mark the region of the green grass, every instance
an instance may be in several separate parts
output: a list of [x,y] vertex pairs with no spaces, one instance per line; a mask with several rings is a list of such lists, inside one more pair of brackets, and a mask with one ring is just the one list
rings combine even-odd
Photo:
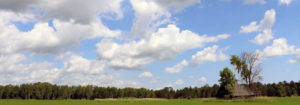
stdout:
[[292,97],[278,98],[274,98],[264,97],[266,98],[261,98],[241,99],[228,100],[210,99],[193,99],[189,100],[183,99],[165,100],[145,99],[116,99],[118,100],[113,99],[103,100],[0,100],[0,105],[300,105],[300,97]]

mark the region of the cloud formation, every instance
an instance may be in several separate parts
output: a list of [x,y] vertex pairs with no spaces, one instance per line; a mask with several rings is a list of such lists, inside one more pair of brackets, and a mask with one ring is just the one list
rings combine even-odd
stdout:
[[178,79],[178,80],[174,82],[174,85],[180,85],[184,84],[184,81],[182,79]]
[[281,38],[273,40],[273,42],[272,46],[268,46],[265,48],[264,48],[263,52],[263,56],[266,57],[272,57],[285,55],[292,54],[295,52],[295,46],[292,46],[288,44],[286,39],[284,38]]
[[145,65],[150,63],[154,61],[161,61],[172,60],[175,56],[184,51],[194,48],[198,48],[202,47],[207,43],[216,42],[223,39],[226,39],[230,36],[227,34],[222,34],[215,36],[211,36],[203,35],[201,36],[188,30],[179,31],[181,30],[174,25],[168,25],[167,27],[158,29],[158,31],[154,33],[148,38],[142,39],[138,41],[131,41],[127,43],[117,43],[110,39],[106,39],[97,44],[98,49],[97,50],[97,54],[99,58],[108,61],[111,67],[117,69],[134,69],[138,70],[143,69]]
[[[189,49],[204,46],[205,43],[214,42],[224,39],[230,36],[226,34],[210,37],[205,35],[201,36],[190,31],[186,30],[180,32],[178,28],[174,25],[170,25],[166,28],[161,28],[159,32],[154,32],[160,25],[171,22],[171,12],[181,10],[186,7],[200,2],[200,0],[154,0],[150,1],[146,0],[131,0],[130,2],[135,12],[136,20],[132,28],[132,36],[137,35],[141,40],[134,40],[124,44],[116,43],[111,39],[119,37],[123,32],[119,30],[112,30],[103,24],[101,19],[108,16],[117,19],[123,18],[122,4],[123,0],[115,0],[111,1],[103,0],[88,0],[83,2],[79,0],[56,0],[52,1],[44,0],[38,0],[10,1],[0,0],[0,62],[2,62],[0,65],[1,79],[4,84],[7,83],[18,84],[22,82],[46,82],[71,85],[86,85],[88,84],[110,86],[123,86],[128,85],[136,87],[140,83],[133,81],[127,81],[117,80],[118,75],[118,71],[109,71],[110,67],[124,69],[140,69],[151,62],[159,60],[159,61],[170,60],[178,54]],[[98,51],[102,49],[107,45],[120,46],[115,51],[100,51],[98,55],[104,54],[97,60],[90,60],[70,52],[83,41],[81,40],[91,39],[104,38],[98,45]],[[58,68],[55,63],[48,61],[43,62],[27,61],[27,59],[32,59],[38,56],[53,56],[58,59],[60,55],[64,56],[56,62],[62,62],[63,66]],[[29,23],[33,25],[33,28],[25,32],[20,30],[14,22],[20,22],[25,24]],[[151,72],[145,72],[139,77],[152,77]],[[165,43],[170,38],[176,39],[175,43]],[[117,57],[109,59],[110,54]],[[171,47],[171,44],[178,45],[178,47]],[[192,45],[197,44],[186,48],[179,48]],[[6,63],[5,58],[11,61]],[[143,32],[150,29],[149,33]],[[173,36],[173,32],[178,35]],[[190,44],[188,40],[193,40]],[[22,54],[27,52],[29,55]],[[134,52],[125,52],[130,50]],[[158,55],[156,52],[162,52]]]
[[207,81],[206,77],[200,77],[197,82],[199,84],[206,83]]
[[211,47],[208,47],[204,49],[203,50],[198,52],[194,55],[192,55],[191,64],[192,65],[198,65],[204,62],[210,62],[223,61],[228,59],[228,58],[223,52],[223,50],[219,50],[219,47],[216,45],[215,45]]
[[135,87],[139,87],[140,83],[133,81],[128,81],[118,80],[119,74],[117,71],[111,71],[106,68],[105,62],[97,60],[91,60],[87,59],[75,54],[69,53],[64,55],[60,58],[63,63],[63,67],[59,68],[55,67],[54,63],[48,62],[35,62],[30,60],[30,58],[22,54],[18,54],[0,55],[0,76],[1,84],[16,84],[27,83],[42,82],[46,82],[53,83],[61,85],[92,85],[105,86],[128,87],[126,86]]
[[173,11],[179,11],[183,9],[188,6],[201,2],[201,0],[130,0],[130,2],[135,12],[135,15],[136,19],[131,28],[131,36],[129,37],[138,38],[142,37],[142,38],[151,36],[151,35],[157,28],[158,27],[164,24],[170,23],[173,21],[170,19]]
[[223,61],[229,58],[223,53],[223,50],[220,50],[218,46],[216,45],[209,47],[202,49],[204,50],[199,51],[195,54],[194,54],[189,62],[185,60],[184,60],[177,64],[171,67],[166,68],[165,71],[169,73],[177,73],[181,71],[184,67],[189,66],[196,66],[201,64],[205,62],[212,62]]
[[261,23],[257,24],[257,21],[254,21],[249,24],[250,25],[245,26],[241,26],[241,30],[240,31],[241,33],[245,33],[260,32],[252,41],[252,42],[256,44],[261,45],[265,44],[269,42],[273,39],[272,28],[273,24],[274,25],[276,18],[275,19],[276,13],[274,9],[271,9],[266,11],[264,17],[260,22]]
[[137,77],[142,78],[151,78],[153,76],[151,72],[144,72],[142,73]]
[[288,5],[294,0],[280,0],[278,1],[280,5]]
[[101,37],[115,37],[119,35],[121,31],[113,31],[102,25],[101,21],[97,21],[93,23],[87,24],[81,24],[75,23],[71,20],[66,22],[57,20],[53,20],[53,27],[49,26],[49,22],[40,22],[35,24],[32,30],[25,32],[20,31],[14,24],[9,21],[29,21],[27,20],[20,20],[19,18],[27,17],[30,18],[28,15],[18,14],[11,12],[0,11],[0,42],[1,40],[0,47],[0,54],[7,53],[32,52],[31,53],[40,55],[55,54],[59,53],[63,51],[67,51],[67,49],[73,46],[80,44],[81,40],[94,38]]
[[189,63],[185,60],[183,60],[183,61],[177,64],[172,67],[169,67],[165,69],[166,72],[171,73],[177,73],[181,71],[184,67],[188,66]]

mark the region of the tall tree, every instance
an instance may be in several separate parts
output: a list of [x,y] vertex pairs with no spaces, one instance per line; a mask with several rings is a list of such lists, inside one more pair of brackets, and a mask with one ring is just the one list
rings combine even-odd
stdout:
[[262,70],[262,69],[260,61],[260,54],[256,52],[243,52],[240,56],[234,55],[232,55],[230,60],[232,65],[234,66],[237,71],[240,75],[242,80],[243,81],[251,87],[251,86],[254,82],[262,80],[262,76],[261,78],[260,74]]
[[234,89],[236,82],[235,76],[230,69],[226,67],[227,68],[225,68],[221,71],[220,72],[220,78],[219,83],[220,81],[220,87],[218,93],[218,97],[221,98],[232,98],[234,93]]
[[0,98],[1,100],[4,92],[4,86],[1,86],[0,84]]

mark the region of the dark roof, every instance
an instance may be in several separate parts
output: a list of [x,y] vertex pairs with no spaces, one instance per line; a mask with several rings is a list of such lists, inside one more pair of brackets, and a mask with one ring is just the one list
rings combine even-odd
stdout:
[[235,87],[234,97],[246,97],[253,96],[256,94],[254,92],[250,90],[247,86],[238,84],[236,84]]

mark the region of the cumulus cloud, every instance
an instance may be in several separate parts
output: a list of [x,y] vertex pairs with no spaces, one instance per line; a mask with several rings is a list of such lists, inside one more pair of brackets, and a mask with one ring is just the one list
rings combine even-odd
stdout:
[[279,0],[279,2],[277,2],[281,5],[288,5],[294,0]]
[[176,85],[180,85],[184,84],[184,81],[181,79],[179,79],[173,83]]
[[294,53],[295,58],[293,59],[291,59],[287,62],[291,63],[295,63],[300,62],[300,49],[296,49],[295,54]]
[[16,14],[16,13],[0,11],[0,18],[0,42],[1,40],[0,47],[0,53],[10,53],[27,52],[31,52],[34,54],[41,54],[41,55],[58,53],[62,51],[66,51],[70,47],[79,44],[81,40],[85,39],[89,39],[99,37],[115,37],[120,34],[120,30],[113,31],[102,25],[100,21],[94,23],[86,24],[82,24],[74,23],[74,21],[65,22],[57,20],[53,20],[53,24],[54,28],[49,26],[49,24],[45,22],[40,22],[35,24],[32,30],[25,32],[20,31],[14,24],[10,23],[10,21],[17,21],[21,18],[30,16]]
[[244,4],[258,4],[262,5],[266,4],[266,1],[264,0],[244,0]]
[[199,84],[206,83],[207,81],[206,77],[200,77],[197,82]]
[[[223,34],[215,36],[199,35],[188,30],[179,31],[181,30],[173,24],[165,28],[161,28],[156,32],[157,28],[163,24],[171,22],[170,16],[173,11],[181,10],[188,6],[201,2],[201,0],[131,0],[130,2],[135,12],[136,19],[132,27],[132,34],[139,36],[147,36],[137,40],[120,43],[111,40],[123,33],[119,30],[111,30],[101,22],[102,17],[110,16],[116,19],[123,18],[122,7],[123,0],[115,0],[111,1],[103,0],[88,0],[83,2],[79,0],[25,0],[21,1],[11,0],[10,1],[0,0],[0,73],[1,83],[6,83],[17,84],[29,82],[47,82],[59,84],[76,85],[89,85],[87,84],[106,86],[131,86],[138,87],[140,83],[133,81],[127,81],[117,80],[119,75],[118,71],[111,71],[109,67],[116,69],[143,69],[144,66],[154,61],[164,61],[173,59],[175,56],[184,51],[195,48],[204,47],[205,43],[215,42],[230,37],[226,34]],[[80,44],[82,40],[99,38],[100,37],[104,39],[97,44],[98,50],[97,49],[98,60],[91,60],[75,54],[63,55],[62,59],[53,59],[57,62],[62,62],[63,67],[57,67],[56,63],[48,61],[40,62],[32,60],[35,55],[48,55],[56,57],[69,51],[74,47]],[[34,25],[32,29],[25,32],[20,30],[13,22],[29,23]],[[145,72],[139,77],[152,77],[151,72]],[[29,55],[22,54],[27,52]],[[169,40],[173,40],[170,44]]]
[[274,9],[271,9],[266,11],[264,17],[260,22],[258,25],[256,21],[251,22],[249,25],[245,26],[241,26],[241,28],[240,32],[243,33],[244,33],[261,32],[251,41],[254,43],[260,45],[268,43],[269,41],[273,39],[272,28],[273,24],[274,25],[276,18],[275,19],[276,13]]
[[273,42],[271,46],[267,46],[262,50],[264,51],[257,51],[257,52],[262,54],[262,57],[266,58],[270,58],[275,57],[287,55],[294,55],[294,58],[293,59],[289,59],[288,62],[291,63],[295,63],[300,62],[300,48],[297,49],[296,46],[292,45],[289,45],[287,39],[283,38],[280,38],[273,40]]
[[80,0],[55,0],[57,1],[42,0],[44,1],[37,6],[43,10],[41,11],[45,11],[45,16],[43,17],[49,18],[60,19],[58,20],[68,21],[72,19],[76,22],[87,24],[94,21],[95,20],[99,20],[97,19],[100,14],[107,13],[115,14],[117,18],[119,18],[123,17],[123,15],[121,9],[121,2],[124,0],[85,0],[84,2]]
[[132,6],[134,11],[135,11],[135,15],[136,19],[131,28],[131,37],[147,37],[153,33],[156,28],[162,24],[164,24],[170,22],[169,18],[171,17],[171,13],[163,7],[159,5],[155,2],[150,0],[130,0]]
[[130,0],[130,2],[135,12],[136,19],[132,27],[131,28],[131,37],[135,37],[133,38],[140,37],[149,37],[157,28],[163,24],[169,23],[172,22],[170,18],[171,16],[171,12],[174,8],[176,10],[174,11],[179,11],[190,5],[201,2],[201,0]]
[[299,62],[299,61],[295,59],[291,59],[287,61],[290,63],[294,63]]
[[21,54],[13,54],[3,55],[3,53],[0,57],[0,74],[1,84],[17,84],[27,82],[51,82],[58,77],[59,70],[55,68],[52,68],[53,64],[49,62],[36,62],[24,63],[29,60],[28,59],[25,55]]
[[142,73],[137,77],[142,78],[151,78],[153,76],[151,72],[144,72]]
[[[119,18],[123,17],[123,15],[121,9],[121,4],[122,0],[114,0],[110,1],[106,0],[87,0],[83,2],[80,0],[50,0],[52,1],[46,0],[21,0],[23,1],[16,0],[12,0],[8,1],[4,0],[0,0],[0,9],[5,10],[17,12],[26,12],[30,11],[35,13],[36,11],[44,13],[42,15],[38,14],[35,14],[39,17],[37,18],[48,19],[56,19],[64,21],[68,21],[72,19],[80,23],[87,24],[97,19],[100,14],[107,13],[115,14],[115,17]],[[35,9],[30,9],[30,8],[34,8]]]
[[188,30],[179,31],[181,30],[174,25],[169,25],[165,28],[161,28],[156,32],[152,34],[149,38],[142,39],[138,41],[131,41],[127,43],[117,43],[110,39],[106,39],[97,44],[98,49],[97,50],[97,54],[100,59],[107,60],[112,68],[119,69],[142,69],[145,65],[157,60],[162,61],[170,60],[174,58],[178,54],[189,49],[203,47],[207,43],[212,42],[216,42],[220,40],[228,38],[230,36],[227,34],[222,34],[215,36],[209,36],[205,35],[201,36]]
[[177,73],[181,71],[184,67],[188,66],[188,62],[185,60],[184,60],[178,64],[174,65],[173,67],[169,67],[165,69],[166,72],[171,73]]
[[204,62],[210,62],[223,61],[227,59],[228,57],[224,54],[222,50],[218,50],[219,47],[217,45],[213,45],[215,46],[205,48],[204,50],[198,52],[194,55],[192,57],[191,61],[191,65],[198,65]]
[[[24,55],[20,54],[11,54],[7,55],[0,55],[0,65],[1,63],[0,70],[1,74],[4,73],[13,73],[19,71],[17,70],[24,67],[24,65],[22,64],[17,64],[17,63],[21,61],[26,60],[26,57]],[[16,64],[16,66],[12,66],[10,65],[15,65]],[[22,72],[21,70],[20,72]]]
[[[103,25],[100,19],[101,18],[108,15],[117,18],[122,18],[123,16],[121,5],[122,0],[115,0],[111,1],[103,0],[88,0],[83,2],[79,0],[50,0],[52,1],[44,0],[24,0],[20,1],[12,0],[13,1],[0,0],[0,41],[2,42],[0,45],[0,54],[17,53],[24,52],[28,52],[35,55],[46,55],[53,54],[62,53],[68,50],[77,46],[82,40],[87,39],[91,39],[101,37],[115,37],[121,34],[121,30],[110,30],[107,26]],[[23,32],[18,29],[12,22],[32,23],[34,25],[33,29],[27,32]],[[53,27],[48,24],[48,20],[53,20]]]
[[77,55],[72,55],[68,60],[64,62],[64,70],[67,72],[78,72],[88,74],[97,74],[103,72],[105,68],[105,62],[97,60],[89,60]]
[[63,63],[63,67],[59,68],[55,67],[54,63],[43,61],[45,62],[40,62],[30,61],[31,58],[22,54],[16,54],[0,55],[0,84],[18,84],[25,83],[46,82],[53,83],[61,85],[92,85],[105,86],[128,87],[126,86],[135,87],[139,87],[140,83],[133,81],[128,81],[118,80],[119,74],[117,71],[110,71],[105,68],[105,62],[97,60],[91,60],[87,59],[73,53],[64,55],[60,59]]
[[270,46],[266,46],[268,47],[264,48],[263,52],[263,56],[266,57],[272,57],[285,55],[292,54],[295,52],[295,46],[292,46],[288,44],[286,39],[284,38],[281,38],[273,40],[273,44]]
[[177,64],[172,67],[169,67],[165,69],[166,72],[171,73],[177,73],[181,71],[184,67],[189,66],[195,66],[200,64],[204,62],[210,62],[223,61],[229,58],[222,52],[224,51],[217,49],[220,48],[216,45],[215,45],[211,47],[208,47],[202,50],[203,51],[198,51],[196,54],[192,55],[192,57],[191,61],[187,62],[189,61],[184,60]]

